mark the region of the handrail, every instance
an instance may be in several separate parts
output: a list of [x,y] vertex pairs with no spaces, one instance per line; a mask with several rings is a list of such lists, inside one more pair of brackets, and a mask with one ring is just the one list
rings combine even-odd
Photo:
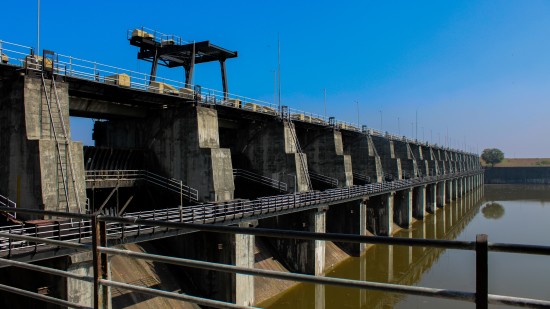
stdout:
[[[405,189],[427,183],[474,175],[480,171],[472,171],[451,175],[429,176],[383,183],[378,183],[319,191],[297,192],[293,194],[285,194],[273,196],[262,197],[252,200],[239,200],[220,203],[211,203],[188,206],[137,212],[123,214],[127,218],[140,218],[146,220],[155,220],[161,218],[168,222],[203,223],[215,223],[232,222],[236,220],[243,220],[269,214],[275,214],[281,211],[292,209],[298,209],[315,205],[332,204],[347,200],[373,195],[378,195]],[[75,225],[71,223],[64,223],[41,226],[37,229],[36,227],[23,227],[19,225],[0,227],[0,232],[6,231],[23,235],[44,235],[47,239],[53,229],[67,239],[76,238],[82,240],[82,235],[77,234],[90,225],[89,221],[85,220]],[[129,235],[133,233],[138,235],[153,234],[159,230],[154,228],[143,229],[140,225],[127,226],[122,230],[120,226],[112,225],[109,229],[109,235],[115,237],[121,237],[121,235]],[[6,239],[0,237],[0,253],[25,248],[35,248],[37,245],[24,242],[11,243]],[[35,211],[35,213],[52,213],[54,212]],[[81,218],[75,214],[70,214],[76,218]],[[51,236],[55,238],[60,236]]]
[[288,187],[286,182],[281,182],[281,181],[246,170],[242,169],[233,169],[233,177],[241,177],[245,179],[259,183],[276,189],[282,192],[288,192]]
[[[227,99],[223,91],[187,84],[176,80],[156,76],[155,80],[160,83],[164,83],[174,87],[176,91],[162,89],[158,86],[150,85],[151,75],[144,73],[117,67],[62,54],[57,54],[57,59],[54,65],[54,72],[59,75],[104,83],[117,84],[117,74],[126,74],[130,77],[129,87],[136,90],[149,91],[167,95],[180,95],[179,89],[197,86],[201,89],[201,93],[193,93],[192,97],[203,104],[226,105],[271,115],[280,116],[277,104],[231,93],[227,93]],[[30,66],[26,66],[29,60],[28,56],[34,53],[34,48],[0,40],[0,52],[5,53],[10,57],[9,63],[32,70],[42,70],[42,61],[37,61]],[[387,132],[381,132],[369,127],[364,134],[386,137],[395,140],[401,140],[423,144],[429,146],[477,156],[477,154],[435,144],[426,141],[422,142],[415,139],[394,135]],[[321,125],[329,125],[329,120],[326,116],[290,108],[288,112],[292,115],[304,115],[304,120],[293,118],[293,120],[299,120]],[[335,120],[334,124],[337,128],[359,132],[364,131],[355,124],[339,120]],[[240,104],[226,104],[234,99]],[[156,32],[162,36],[172,36]],[[187,97],[182,92],[182,96]]]
[[354,172],[353,173],[353,178],[361,181],[366,183],[370,183],[371,181],[371,180],[370,176],[369,176],[362,174]]
[[[0,194],[0,206],[13,208],[17,208],[17,207],[16,203],[12,201],[8,198],[7,197]],[[16,219],[17,217],[15,211],[13,214],[10,212],[6,212],[8,216],[13,217],[11,218]]]
[[[149,220],[132,217],[127,218],[98,215],[80,215],[57,212],[47,212],[60,217],[65,216],[87,218],[91,219],[86,240],[77,243],[66,241],[52,240],[31,236],[20,236],[13,234],[0,233],[0,236],[13,240],[26,239],[30,242],[88,251],[92,250],[97,259],[97,263],[93,263],[94,277],[73,274],[60,270],[47,269],[42,266],[22,263],[17,261],[5,260],[4,264],[72,278],[78,280],[93,282],[95,291],[101,291],[100,286],[112,286],[126,288],[134,291],[195,302],[210,301],[202,298],[187,299],[179,297],[179,294],[155,290],[109,280],[104,271],[108,257],[98,254],[117,255],[163,263],[231,273],[297,281],[390,292],[475,302],[478,308],[486,308],[488,304],[502,304],[536,308],[550,306],[550,301],[492,294],[488,293],[488,265],[487,252],[491,251],[550,256],[550,247],[514,244],[494,244],[487,242],[487,235],[477,235],[476,241],[464,241],[402,238],[294,231],[214,225],[173,222],[162,220]],[[475,251],[476,268],[476,281],[475,292],[413,286],[317,276],[242,267],[181,258],[162,256],[149,253],[140,253],[117,249],[101,245],[112,238],[113,226],[122,229],[135,225],[142,226],[142,230],[150,228],[162,231],[181,230],[199,231],[295,239],[378,244],[429,247]],[[37,293],[27,292],[25,296],[47,300],[39,297]],[[107,294],[96,293],[94,296],[96,303]],[[19,213],[36,213],[37,210],[17,209]],[[1,285],[0,289],[16,292]],[[220,303],[214,303],[213,306],[226,306]],[[227,306],[243,307],[228,303]],[[0,211],[5,210],[3,206]]]
[[333,187],[337,187],[339,182],[338,179],[334,178],[324,175],[309,171],[309,175],[311,179],[327,184]]
[[177,194],[181,194],[186,197],[191,201],[198,202],[198,190],[186,185],[185,186],[181,180],[167,178],[145,170],[86,170],[86,182],[101,181],[126,180],[143,180],[173,192]]

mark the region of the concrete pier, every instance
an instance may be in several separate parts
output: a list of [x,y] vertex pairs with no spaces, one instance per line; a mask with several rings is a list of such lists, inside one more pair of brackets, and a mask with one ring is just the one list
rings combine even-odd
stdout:
[[395,195],[394,203],[393,220],[398,226],[405,228],[409,228],[412,223],[412,215],[413,193],[413,189],[406,189],[408,190],[397,191]]
[[[325,242],[317,240],[308,240],[290,239],[274,238],[268,237],[267,240],[272,244],[283,264],[289,271],[314,275],[320,275],[324,273],[325,261]],[[264,220],[260,220],[260,227],[284,230],[295,230],[322,233],[326,233],[326,223],[327,207],[299,212],[289,215],[285,215],[273,217]]]
[[427,186],[428,185],[424,185],[416,187],[413,190],[413,211],[412,213],[413,217],[419,220],[423,220],[427,213],[427,209],[428,209],[426,200]]
[[[327,213],[327,233],[334,233],[351,234],[364,236],[367,235],[367,200],[362,200],[364,201],[353,202],[337,205],[330,207]],[[335,243],[341,248],[349,254],[353,256],[360,256],[366,249],[366,244],[352,243],[344,242],[342,243]]]
[[402,175],[401,160],[397,157],[395,153],[394,142],[388,139],[381,137],[377,136],[373,136],[372,139],[377,150],[377,151],[381,158],[381,162],[383,167],[385,180],[388,181],[402,179]]
[[437,184],[430,184],[426,186],[426,211],[431,214],[434,214],[437,206]]
[[[221,142],[231,148],[232,156],[238,162],[236,168],[250,169],[270,178],[274,179],[287,183],[290,192],[304,192],[309,190],[308,185],[309,181],[307,156],[304,152],[299,152],[298,141],[294,124],[287,121],[275,120],[267,121],[258,126],[255,122],[245,126],[243,129],[233,130],[224,136],[227,140]],[[238,157],[243,156],[242,160]]]
[[226,201],[234,198],[234,189],[233,170],[230,150],[226,148],[220,148],[217,111],[206,107],[183,106],[176,109],[162,110],[143,121],[127,120],[114,120],[103,122],[96,122],[94,128],[94,138],[97,146],[117,148],[141,148],[150,149],[154,156],[151,161],[149,168],[171,178],[180,179],[187,185],[198,190],[200,201]]
[[339,130],[320,128],[306,130],[300,127],[297,131],[302,148],[307,155],[308,166],[311,171],[321,175],[330,177],[338,180],[338,187],[348,187],[353,185],[353,176],[351,156],[344,153],[342,134]]
[[[167,253],[178,257],[239,266],[250,268],[254,268],[254,249],[255,235],[242,235],[202,232],[198,232],[167,239],[162,241],[162,246]],[[175,271],[190,278],[193,285],[190,289],[198,296],[250,306],[254,303],[254,278],[250,276],[184,267],[173,267]],[[254,221],[240,223],[240,226],[252,228],[258,224]]]
[[[72,142],[70,133],[68,84],[58,81],[54,84],[51,80],[46,80],[25,76],[20,76],[11,80],[1,80],[0,90],[3,94],[0,98],[0,163],[0,192],[13,198],[19,207],[52,211],[71,212],[82,213],[86,211],[85,206],[86,197],[84,175],[83,150],[81,142]],[[21,218],[34,218],[43,219],[36,216],[21,215]]]
[[436,184],[437,186],[436,193],[437,191],[437,198],[436,203],[437,207],[442,208],[445,206],[446,200],[446,186],[445,181],[441,181]]
[[344,150],[349,149],[349,151],[353,165],[353,172],[370,177],[370,182],[382,182],[384,173],[381,160],[376,150],[371,136],[367,135],[362,135],[358,137],[355,135],[344,135]]

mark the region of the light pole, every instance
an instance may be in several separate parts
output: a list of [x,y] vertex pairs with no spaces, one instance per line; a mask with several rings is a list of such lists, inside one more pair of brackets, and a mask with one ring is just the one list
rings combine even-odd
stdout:
[[382,134],[383,131],[383,121],[382,114],[382,110],[379,110],[380,116],[380,130]]
[[401,118],[397,117],[398,123],[398,135],[402,135],[400,133],[400,119]]
[[358,101],[357,100],[355,101],[357,108],[357,126],[359,130],[360,128],[360,120],[359,105]]

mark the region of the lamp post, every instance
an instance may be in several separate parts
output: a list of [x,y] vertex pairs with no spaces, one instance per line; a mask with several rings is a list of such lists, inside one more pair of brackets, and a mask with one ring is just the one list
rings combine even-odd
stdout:
[[380,116],[380,130],[382,134],[383,131],[383,121],[382,114],[382,110],[379,110]]

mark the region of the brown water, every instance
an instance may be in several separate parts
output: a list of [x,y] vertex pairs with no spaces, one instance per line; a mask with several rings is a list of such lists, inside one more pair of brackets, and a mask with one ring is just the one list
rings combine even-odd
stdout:
[[[406,237],[438,239],[475,240],[476,234],[487,234],[490,242],[532,244],[550,246],[550,186],[491,185],[470,194],[429,216],[423,221],[416,221],[410,230],[401,230],[395,237]],[[332,277],[468,291],[475,291],[475,253],[470,251],[434,249],[415,247],[377,245],[372,247],[361,258],[349,258],[326,275]],[[405,295],[309,284],[301,284],[277,298],[266,302],[260,306],[272,309],[288,308],[475,308],[474,303]],[[550,300],[550,257],[519,254],[497,253],[489,253],[489,293],[496,294]],[[500,306],[489,306],[494,309]]]

